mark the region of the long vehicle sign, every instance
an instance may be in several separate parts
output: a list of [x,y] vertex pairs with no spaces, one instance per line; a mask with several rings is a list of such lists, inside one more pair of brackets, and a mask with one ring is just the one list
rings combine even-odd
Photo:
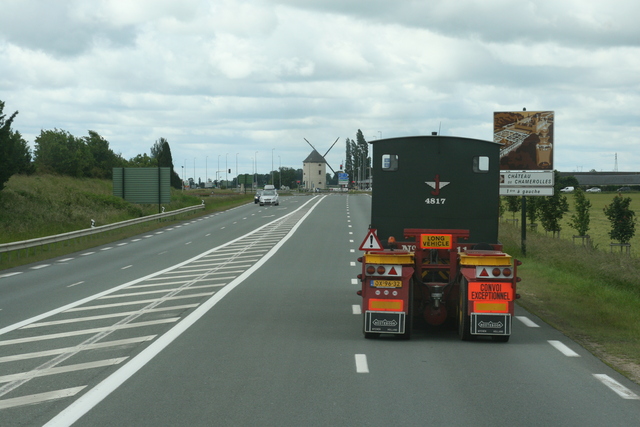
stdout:
[[452,235],[446,234],[421,234],[420,239],[422,249],[452,249]]

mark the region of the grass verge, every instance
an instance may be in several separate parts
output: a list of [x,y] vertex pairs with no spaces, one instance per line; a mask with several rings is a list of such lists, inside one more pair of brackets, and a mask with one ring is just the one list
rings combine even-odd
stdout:
[[[112,185],[111,181],[92,179],[79,179],[51,175],[17,176],[10,178],[5,189],[0,192],[0,243],[26,240],[89,228],[93,218],[99,226],[158,213],[158,205],[139,205],[130,203],[112,195]],[[241,194],[230,191],[182,191],[172,189],[171,202],[162,206],[168,211],[205,203],[205,209],[167,220],[153,221],[95,235],[30,249],[0,254],[0,270],[61,256],[118,240],[166,226],[176,222],[241,205],[253,200],[253,193]]]
[[517,292],[521,295],[519,304],[571,338],[618,371],[640,384],[640,285],[637,278],[640,270],[640,259],[583,247],[564,240],[533,233],[527,235],[527,257],[521,255],[520,228],[503,223],[500,230],[501,238],[507,252],[522,260],[523,264],[517,272],[522,279]]

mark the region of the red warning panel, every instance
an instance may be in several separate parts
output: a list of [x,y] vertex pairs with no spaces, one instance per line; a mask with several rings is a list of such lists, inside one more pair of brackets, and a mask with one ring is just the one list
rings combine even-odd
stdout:
[[513,289],[510,282],[468,282],[468,296],[469,300],[478,301],[513,301]]
[[376,250],[382,250],[382,245],[380,241],[377,236],[377,229],[369,229],[369,230],[365,238],[359,248],[359,250],[363,251]]

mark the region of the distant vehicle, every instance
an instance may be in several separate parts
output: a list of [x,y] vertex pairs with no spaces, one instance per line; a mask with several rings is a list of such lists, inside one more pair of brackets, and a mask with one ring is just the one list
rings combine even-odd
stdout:
[[623,186],[625,187],[622,187],[618,189],[617,188],[617,192],[626,192],[631,191],[631,188],[627,186]]
[[586,192],[601,192],[601,189],[598,187],[594,187],[587,189]]
[[572,186],[567,186],[569,187],[566,187],[560,190],[562,192],[569,193],[574,191],[576,189]]
[[259,203],[260,198],[262,191],[257,191],[254,197],[254,202],[255,204]]
[[267,189],[263,190],[260,196],[259,201],[260,206],[264,206],[265,204],[278,206],[279,204],[279,200],[277,191],[273,189]]

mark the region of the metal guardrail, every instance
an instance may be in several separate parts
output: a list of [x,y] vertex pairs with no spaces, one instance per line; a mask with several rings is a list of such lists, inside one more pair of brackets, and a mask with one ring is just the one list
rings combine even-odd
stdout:
[[27,249],[81,237],[89,236],[95,234],[137,224],[149,221],[155,220],[205,208],[204,204],[189,207],[133,219],[111,224],[89,228],[41,238],[32,239],[10,243],[0,244],[0,253],[8,252],[16,250]]

